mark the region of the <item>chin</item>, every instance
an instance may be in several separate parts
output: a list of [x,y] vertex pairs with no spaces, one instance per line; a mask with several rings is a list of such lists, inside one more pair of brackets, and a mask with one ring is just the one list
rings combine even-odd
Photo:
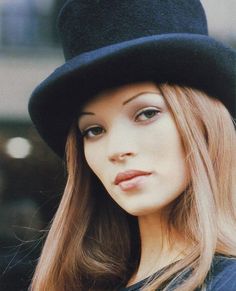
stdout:
[[157,206],[158,207],[153,207],[153,205],[149,207],[148,206],[146,207],[128,207],[130,208],[126,207],[122,207],[126,212],[133,216],[143,216],[152,214],[156,212],[160,211],[161,208]]

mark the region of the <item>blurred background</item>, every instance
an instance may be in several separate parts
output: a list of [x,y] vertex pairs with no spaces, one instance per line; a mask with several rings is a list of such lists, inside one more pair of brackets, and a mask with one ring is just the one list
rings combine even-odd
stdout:
[[[44,240],[43,236],[46,232],[48,225],[56,211],[65,182],[65,171],[62,162],[48,148],[41,140],[30,121],[27,110],[28,99],[35,86],[45,78],[58,66],[64,62],[56,29],[56,17],[60,8],[65,0],[0,0],[0,134],[0,291],[27,290],[30,281]],[[202,0],[208,19],[210,35],[236,48],[236,0]]]

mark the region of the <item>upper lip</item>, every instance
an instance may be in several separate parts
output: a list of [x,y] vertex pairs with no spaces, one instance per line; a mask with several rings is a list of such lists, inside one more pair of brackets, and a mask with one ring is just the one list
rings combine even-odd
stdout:
[[117,175],[114,181],[114,184],[117,185],[121,182],[127,180],[131,179],[137,176],[148,175],[152,173],[144,171],[136,170],[127,170],[129,171],[122,172],[117,174]]

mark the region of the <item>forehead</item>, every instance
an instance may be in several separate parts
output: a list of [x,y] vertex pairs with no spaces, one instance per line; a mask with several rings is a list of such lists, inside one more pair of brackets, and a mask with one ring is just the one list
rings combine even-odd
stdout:
[[90,101],[85,104],[81,110],[82,111],[90,111],[88,110],[96,109],[96,107],[104,106],[108,106],[121,104],[129,98],[131,98],[136,95],[140,93],[151,92],[160,93],[158,88],[156,84],[151,82],[146,82],[144,83],[130,84],[111,89],[102,92],[94,96]]

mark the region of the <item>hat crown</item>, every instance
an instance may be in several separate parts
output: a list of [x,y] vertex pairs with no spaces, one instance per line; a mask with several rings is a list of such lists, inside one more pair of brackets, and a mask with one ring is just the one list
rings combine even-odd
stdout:
[[58,17],[58,27],[62,42],[65,58],[68,60],[83,53],[114,44],[130,40],[153,35],[160,35],[174,33],[208,34],[207,23],[205,13],[200,1],[196,0],[101,0],[69,0],[64,5]]

